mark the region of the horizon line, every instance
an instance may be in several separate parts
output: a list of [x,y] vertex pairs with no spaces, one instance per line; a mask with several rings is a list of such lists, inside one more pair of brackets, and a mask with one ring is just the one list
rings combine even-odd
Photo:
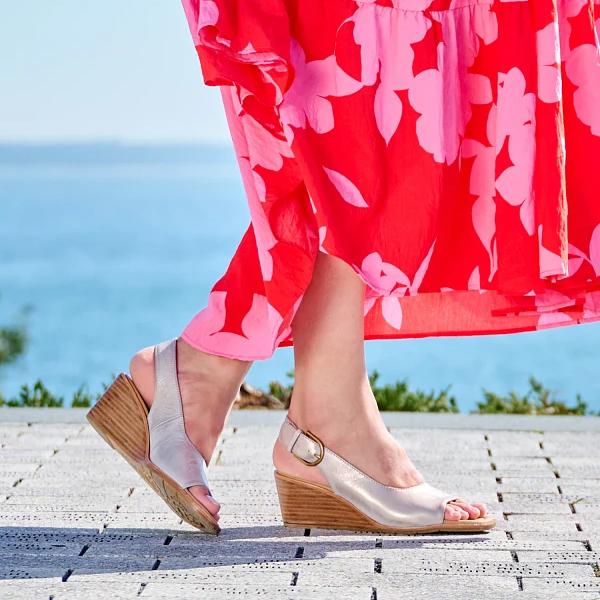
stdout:
[[99,138],[95,139],[76,140],[78,139],[36,140],[0,139],[0,147],[40,147],[73,146],[108,146],[131,147],[154,147],[177,146],[213,146],[231,147],[232,143],[230,139],[202,140],[188,140],[184,139],[160,140],[127,140],[115,138],[107,139]]

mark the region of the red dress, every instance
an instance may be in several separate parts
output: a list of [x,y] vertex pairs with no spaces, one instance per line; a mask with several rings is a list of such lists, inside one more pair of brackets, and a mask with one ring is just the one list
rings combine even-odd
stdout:
[[365,282],[365,337],[371,339],[517,332],[600,320],[600,2],[579,0],[183,0],[206,84],[220,86],[253,220],[223,278],[212,289],[207,307],[192,320],[182,336],[192,345],[210,353],[248,360],[268,358],[278,346],[292,344],[290,324],[308,285],[318,251],[328,253],[350,264]]

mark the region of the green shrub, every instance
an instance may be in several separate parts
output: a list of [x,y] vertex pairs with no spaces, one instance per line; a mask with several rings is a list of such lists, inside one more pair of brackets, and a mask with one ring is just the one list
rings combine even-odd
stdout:
[[[25,306],[16,322],[10,325],[5,325],[0,327],[0,367],[14,363],[25,351],[29,340],[28,336],[26,320],[31,308]],[[0,406],[10,405],[11,400],[7,400],[0,391]]]
[[87,385],[83,383],[74,394],[71,404],[71,408],[89,408],[97,401],[101,394],[91,394]]
[[15,397],[8,400],[2,399],[2,404],[11,407],[32,407],[36,408],[51,407],[63,407],[64,398],[56,396],[49,391],[39,379],[31,388],[26,384],[21,387],[19,394]]
[[484,402],[477,402],[478,410],[472,412],[487,414],[518,414],[541,415],[584,415],[589,414],[588,407],[579,394],[576,397],[576,405],[572,408],[563,401],[558,399],[555,392],[544,387],[542,383],[538,381],[533,377],[529,378],[530,389],[525,395],[521,395],[513,390],[509,392],[508,396],[502,396],[484,389]]
[[[406,381],[398,381],[394,384],[387,384],[383,386],[378,386],[377,381],[379,377],[379,372],[375,371],[368,377],[380,410],[387,411],[434,412],[459,412],[456,399],[448,394],[450,387],[438,393],[433,392],[427,393],[420,390],[410,391]],[[292,380],[290,385],[285,385],[276,380],[269,383],[268,393],[283,402],[288,409],[293,391],[294,370],[286,374]]]
[[[587,405],[578,393],[575,406],[570,406],[564,401],[558,398],[555,392],[545,387],[532,376],[529,380],[530,388],[524,396],[512,390],[506,397],[483,389],[484,400],[477,403],[477,410],[472,412],[482,414],[568,415],[591,415]],[[406,379],[392,384],[378,385],[380,374],[374,370],[368,378],[380,411],[428,412],[443,413],[460,413],[455,396],[450,395],[450,386],[439,392],[432,391],[428,393],[421,390],[410,390]],[[22,386],[18,396],[6,400],[0,392],[0,406],[17,407],[64,407],[64,398],[52,394],[39,379],[31,388],[27,385]],[[294,370],[286,374],[291,381],[287,386],[277,381],[270,382],[268,393],[281,401],[288,409],[294,386]],[[73,394],[71,408],[89,408],[98,400],[103,393],[90,393],[88,385],[82,384]],[[102,388],[104,392],[109,386],[103,383]]]
[[407,380],[397,381],[393,384],[377,385],[379,374],[376,370],[368,377],[380,411],[430,412],[458,413],[459,409],[455,397],[449,394],[450,386],[438,393],[432,391],[428,393],[421,390],[410,391]]
[[25,306],[13,324],[0,326],[0,366],[14,363],[25,351],[29,340],[27,328],[27,318],[32,309],[30,306]]
[[268,394],[272,395],[283,403],[286,409],[289,408],[294,385],[295,372],[292,368],[286,375],[291,381],[291,385],[285,385],[277,381],[271,381],[268,385]]
[[[42,408],[50,407],[53,408],[59,408],[64,407],[64,397],[57,396],[48,390],[41,380],[37,380],[31,388],[26,384],[22,386],[18,395],[8,400],[0,393],[0,407],[19,408],[29,407]],[[73,395],[71,403],[71,408],[89,408],[97,401],[101,394],[91,394],[86,384],[82,384]]]

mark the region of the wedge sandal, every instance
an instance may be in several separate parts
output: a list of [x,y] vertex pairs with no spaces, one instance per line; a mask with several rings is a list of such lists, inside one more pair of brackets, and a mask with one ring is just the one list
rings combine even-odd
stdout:
[[276,471],[275,477],[284,526],[307,529],[313,528],[388,533],[411,534],[441,532],[482,532],[492,529],[496,524],[494,517],[486,516],[472,520],[450,521],[444,519],[445,504],[458,499],[425,483],[406,488],[396,488],[383,485],[374,480],[325,447],[317,437],[296,427],[290,420],[286,418],[279,435],[279,441],[297,458],[306,465],[316,467],[326,479],[328,486],[319,484],[281,473]]
[[150,412],[130,377],[120,374],[86,416],[88,421],[106,442],[119,452],[178,516],[191,525],[207,533],[218,534],[220,530],[218,523],[208,510],[192,495],[188,488],[199,484],[209,489],[204,458],[189,439],[185,431],[180,391],[177,377],[176,354],[176,339],[155,346],[155,370],[156,382],[154,399]]

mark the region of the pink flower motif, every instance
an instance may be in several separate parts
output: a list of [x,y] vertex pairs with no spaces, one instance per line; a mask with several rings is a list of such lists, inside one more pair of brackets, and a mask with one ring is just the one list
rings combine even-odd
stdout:
[[578,87],[573,96],[575,112],[580,120],[586,125],[590,127],[593,135],[600,136],[600,53],[597,47],[591,44],[583,44],[571,50],[565,64],[566,75],[573,84]]
[[379,84],[375,96],[374,105],[375,117],[377,126],[387,145],[398,127],[401,120],[403,109],[402,102],[394,89],[387,87],[383,84]]
[[425,258],[421,264],[414,277],[411,285],[409,285],[409,292],[412,297],[417,294],[419,290],[429,266],[436,242],[434,241],[428,253]]
[[[497,40],[498,36],[498,19],[496,14],[492,9],[492,3],[481,3],[476,6],[475,10],[471,11],[464,11],[468,21],[471,19],[470,14],[472,14],[472,24],[473,30],[486,46]],[[479,53],[479,38],[472,41],[472,51],[475,57]],[[470,63],[472,66],[472,58]]]
[[387,145],[397,129],[402,115],[402,103],[396,92],[408,89],[414,77],[413,72],[414,51],[410,45],[423,40],[432,22],[420,12],[404,11],[371,3],[361,3],[353,15],[346,22],[354,22],[354,40],[361,48],[361,80],[363,85],[368,86],[375,85],[379,74],[380,82],[376,91],[374,109],[377,126]]
[[402,297],[408,292],[411,295],[416,295],[421,285],[428,268],[435,246],[435,241],[415,274],[412,283],[407,275],[401,270],[393,264],[384,262],[378,252],[372,253],[365,257],[360,268],[354,267],[368,285],[375,290],[378,294],[386,296],[392,295]]
[[364,208],[368,208],[368,205],[364,199],[360,191],[353,182],[339,172],[323,167],[326,174],[332,183],[345,201],[354,206]]
[[569,276],[573,275],[580,267],[584,261],[589,263],[592,267],[597,277],[600,277],[600,224],[598,224],[593,231],[590,241],[590,246],[589,257],[583,252],[570,243],[569,246],[569,253],[576,257],[569,259]]
[[256,180],[263,181],[252,169],[249,160],[245,158],[238,160],[244,186],[246,193],[257,246],[262,275],[264,281],[271,281],[273,276],[273,259],[269,251],[278,243],[261,203],[261,198],[258,194],[262,191]]
[[399,285],[403,296],[410,285],[410,279],[397,267],[390,263],[384,262],[378,252],[374,252],[365,257],[363,261],[360,269],[355,268],[366,283],[380,294],[385,295],[390,295]]
[[369,295],[371,288],[367,288],[367,291],[365,299],[364,312],[364,316],[366,316],[371,309],[375,304],[379,296],[375,294],[371,295]]
[[560,65],[561,61],[559,35],[559,27],[558,22],[552,22],[543,29],[537,32],[537,52],[539,65],[538,72],[538,96],[542,102],[549,103],[554,103],[560,101],[562,97],[562,85]]
[[585,296],[584,310],[583,319],[598,319],[600,316],[600,291],[595,291],[591,292],[587,292]]
[[589,260],[595,272],[596,276],[600,277],[600,224],[595,227],[595,228],[592,234],[590,242],[590,255]]
[[433,14],[433,18],[441,22],[443,41],[437,47],[438,68],[423,71],[416,76],[409,90],[409,103],[421,116],[417,121],[417,134],[421,146],[434,157],[435,162],[451,164],[456,160],[464,133],[472,114],[471,104],[487,104],[492,102],[492,93],[490,79],[482,75],[469,73],[468,69],[472,66],[480,48],[480,37],[486,44],[496,40],[498,31],[496,15],[488,10],[477,10],[475,19],[470,11],[445,11]]
[[396,297],[392,296],[382,297],[382,314],[387,323],[396,330],[400,330],[401,328],[403,316],[400,300]]
[[540,276],[544,277],[557,276],[562,277],[567,274],[567,268],[561,256],[545,248],[542,244],[543,225],[540,225],[538,229],[539,264],[540,266]]
[[[213,353],[226,356],[230,348],[236,348],[236,354],[246,356],[250,359],[260,359],[269,357],[273,350],[274,333],[277,334],[283,322],[283,318],[269,303],[265,295],[254,294],[251,308],[242,321],[240,334],[221,331],[225,325],[226,317],[225,300],[228,292],[222,291],[212,291],[209,297],[208,306],[196,315],[186,330],[186,334],[202,347]],[[196,330],[202,332],[202,337],[198,339],[193,338]]]
[[535,108],[536,98],[534,93],[525,93],[526,82],[522,72],[517,68],[513,68],[506,74],[499,74],[496,144],[496,152],[500,152],[508,137],[508,152],[513,165],[504,170],[496,180],[496,188],[508,204],[521,207],[520,215],[523,226],[529,235],[534,235],[535,229],[533,195],[533,176],[535,157]]
[[321,226],[318,231],[319,237],[319,250],[327,255],[327,251],[324,249],[323,245],[327,234],[327,227],[325,226]]
[[292,127],[305,129],[307,120],[312,129],[319,133],[326,133],[332,130],[334,126],[334,118],[333,111],[330,101],[326,99],[328,96],[339,97],[351,95],[362,88],[362,84],[348,75],[338,66],[334,55],[322,60],[315,60],[307,63],[304,51],[296,40],[292,39],[291,46],[291,61],[295,70],[295,77],[291,86],[285,94],[283,102],[280,107],[280,119],[286,130],[286,135],[289,143],[293,138]]
[[554,327],[575,321],[567,314],[559,310],[561,309],[576,305],[574,299],[555,290],[547,290],[542,294],[535,295],[535,301],[536,309],[540,316],[537,325],[538,329]]
[[[465,139],[462,144],[461,151],[461,157],[466,158],[476,157],[470,174],[470,193],[478,197],[472,208],[472,218],[474,229],[485,248],[490,258],[490,269],[489,282],[493,279],[498,267],[497,245],[495,240],[496,230],[495,174],[496,148],[492,145],[487,146],[475,140]],[[491,139],[495,141],[496,106],[492,105],[488,116],[487,127],[488,145]],[[468,289],[480,289],[480,277],[478,269],[477,274],[477,288],[472,288],[470,284]]]
[[[566,75],[571,82],[579,88],[574,94],[574,105],[577,116],[585,124],[590,126],[592,134],[600,137],[600,112],[598,108],[600,101],[600,56],[596,46],[600,47],[600,41],[594,44],[584,44],[572,49],[570,43],[572,28],[568,20],[578,15],[584,8],[589,6],[589,0],[564,0],[564,13],[559,12],[560,47],[562,60],[565,64]],[[597,37],[600,37],[600,18],[595,23]]]
[[473,291],[478,291],[482,294],[488,290],[481,289],[481,283],[480,270],[478,265],[473,271],[470,276],[468,282],[467,289]]
[[[233,87],[226,89],[221,88],[222,92],[231,98],[232,106],[225,106],[235,149],[240,147],[240,136],[243,137],[242,147],[246,149],[252,168],[260,166],[273,171],[279,171],[283,166],[283,157],[294,158],[293,153],[288,142],[275,136],[245,111]],[[232,110],[232,114],[227,114],[228,110]],[[237,115],[237,119],[233,116],[233,111]]]
[[[248,132],[262,136],[263,129],[255,120],[242,111],[238,101],[233,87],[221,87],[224,105],[236,151],[244,188],[247,196],[252,222],[254,230],[262,273],[265,281],[271,281],[273,273],[273,261],[270,251],[277,242],[262,206],[266,195],[265,183],[258,173],[253,170],[253,166],[259,164],[281,168],[283,164],[282,155],[286,155],[288,148],[285,142],[271,144],[271,140],[262,148],[252,137],[247,135],[246,127],[250,127]],[[266,131],[264,135],[273,136]],[[240,117],[237,111],[241,111]]]
[[538,329],[548,328],[566,324],[566,323],[573,322],[573,318],[563,312],[555,311],[557,312],[552,312],[542,313],[538,321],[537,328]]
[[370,254],[364,259],[360,268],[354,267],[368,285],[365,306],[365,316],[375,303],[378,295],[383,295],[382,301],[382,314],[387,323],[395,329],[400,330],[402,322],[402,310],[400,299],[407,294],[416,295],[421,285],[429,265],[435,246],[434,242],[411,282],[409,278],[397,267],[382,260],[380,255],[376,252]]
[[535,304],[538,312],[551,312],[556,311],[562,308],[566,308],[575,304],[575,300],[574,299],[555,290],[548,289],[542,294],[535,295]]
[[565,63],[571,51],[570,44],[570,37],[572,32],[572,28],[569,19],[577,16],[583,8],[589,6],[589,0],[562,0],[559,4],[558,17],[560,53],[562,63]]

